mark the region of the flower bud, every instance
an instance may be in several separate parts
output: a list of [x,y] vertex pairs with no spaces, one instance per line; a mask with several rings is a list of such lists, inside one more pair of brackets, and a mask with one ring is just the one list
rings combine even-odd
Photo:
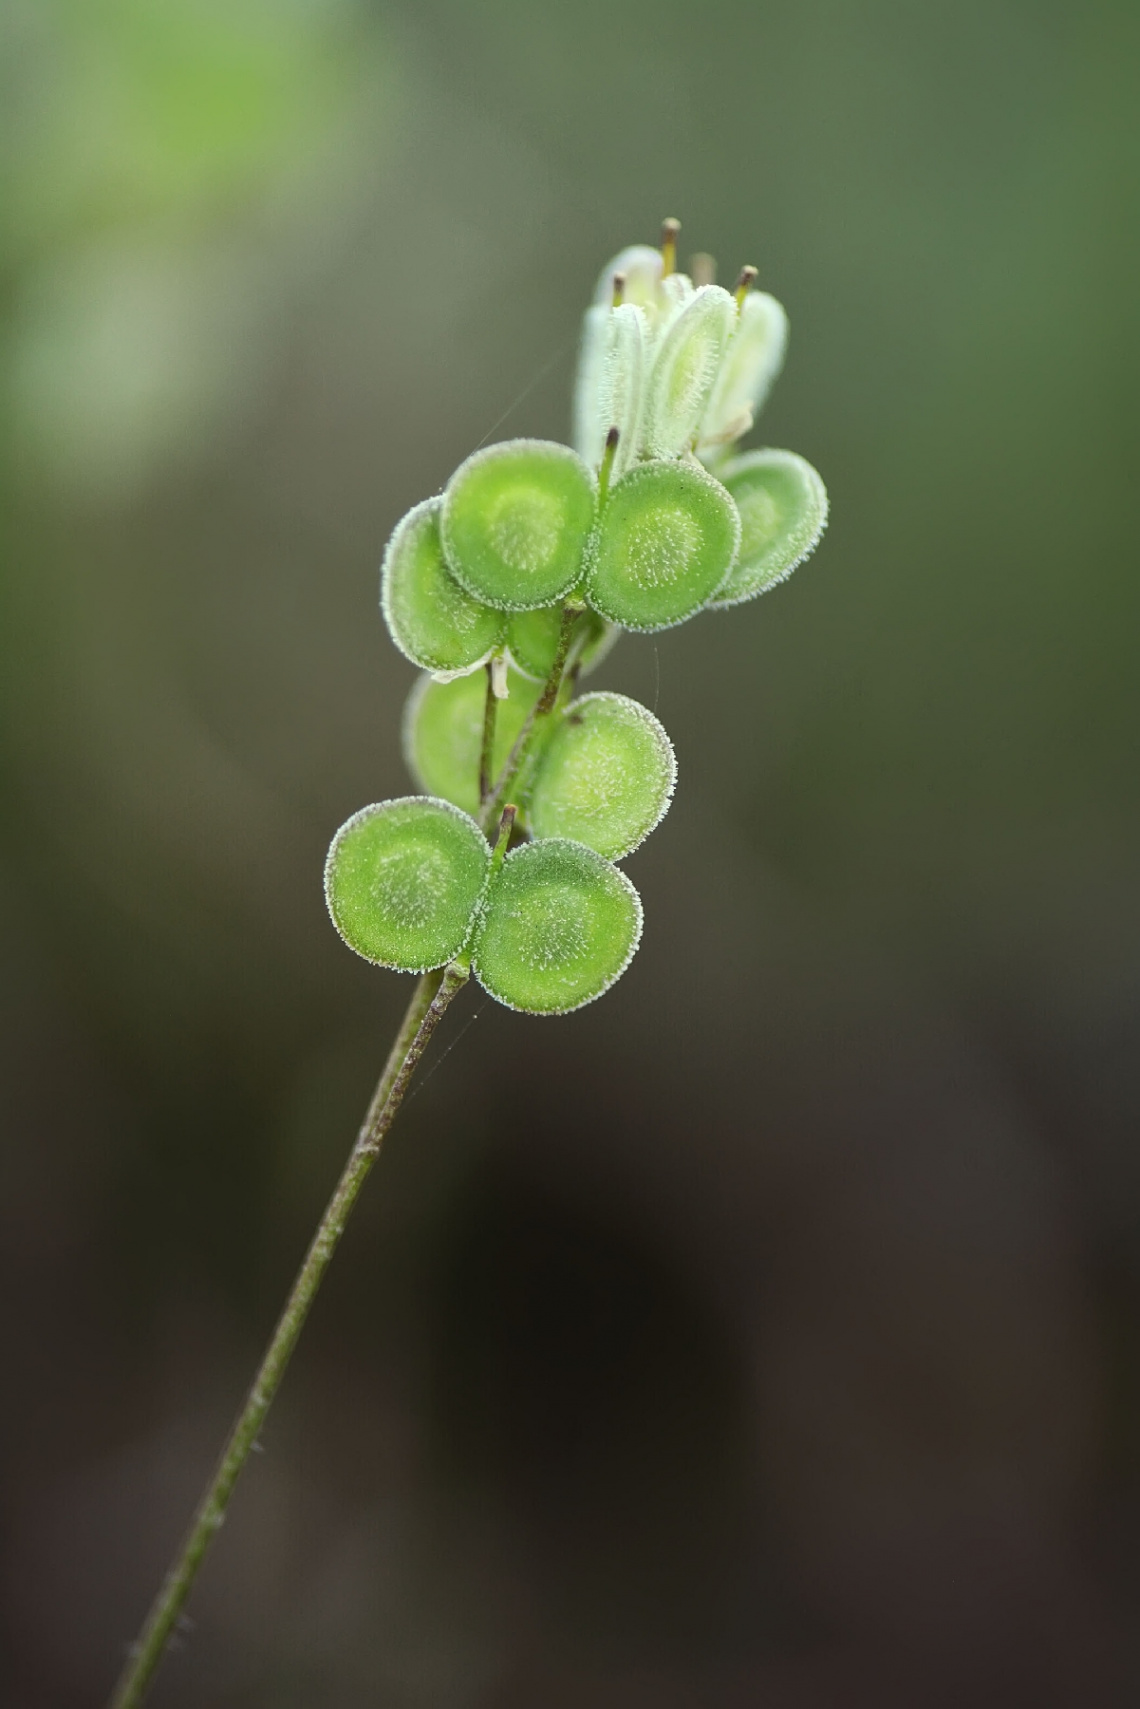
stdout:
[[606,431],[601,425],[600,392],[602,371],[608,347],[612,305],[608,302],[591,305],[584,317],[575,381],[573,404],[573,446],[588,465],[596,466],[600,459]]
[[[594,298],[595,304],[610,305],[620,293],[620,301],[634,304],[645,309],[656,309],[663,268],[663,259],[660,249],[644,245],[635,245],[627,248],[612,259],[599,275]],[[621,280],[619,291],[615,291],[615,280]]]
[[[687,303],[668,325],[653,353],[646,388],[642,435],[643,450],[652,457],[676,457],[692,449],[737,318],[737,310],[732,294],[713,284],[693,291]],[[672,274],[664,283],[664,290],[684,277]]]
[[639,443],[645,382],[646,357],[649,335],[645,311],[633,304],[626,303],[607,311],[590,403],[593,420],[586,421],[587,400],[582,399],[579,446],[586,461],[593,467],[600,463],[610,428],[617,427],[619,436],[613,467],[614,474],[621,474],[635,456]]
[[781,304],[767,293],[753,291],[743,297],[737,324],[722,361],[699,430],[697,449],[699,455],[711,454],[742,436],[753,424],[782,365],[786,349],[787,319]]

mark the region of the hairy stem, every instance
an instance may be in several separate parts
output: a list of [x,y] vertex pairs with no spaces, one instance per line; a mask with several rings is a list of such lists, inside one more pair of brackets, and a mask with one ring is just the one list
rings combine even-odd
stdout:
[[581,610],[568,605],[563,611],[559,641],[553,666],[542,695],[535,708],[536,716],[540,717],[549,713],[555,705],[569,654],[576,624],[583,614]]
[[495,692],[494,664],[489,660],[485,667],[487,680],[478,784],[478,792],[481,807],[485,804],[491,791],[491,764],[497,715],[498,697]]
[[158,1593],[110,1700],[109,1709],[134,1709],[143,1702],[206,1553],[223,1522],[237,1479],[250,1455],[350,1213],[399,1108],[416,1067],[442,1015],[468,977],[467,967],[454,966],[424,974],[419,980],[349,1158],[319,1224],[253,1382],[183,1542]]
[[480,827],[487,833],[496,820],[525,762],[531,743],[542,720],[549,715],[557,703],[573,642],[575,629],[582,611],[571,606],[563,609],[559,641],[554,662],[541,696],[527,717],[490,795],[484,802]]

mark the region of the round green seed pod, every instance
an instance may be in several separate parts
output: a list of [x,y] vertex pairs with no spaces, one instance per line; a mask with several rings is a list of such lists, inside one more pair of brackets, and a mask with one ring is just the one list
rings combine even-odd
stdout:
[[537,838],[568,837],[584,844],[610,860],[619,860],[633,851],[658,824],[668,808],[677,778],[673,746],[657,718],[638,702],[617,693],[595,692],[570,703],[545,747],[531,791],[528,813],[530,828]]
[[721,588],[734,562],[740,535],[740,519],[734,501],[721,483],[694,462],[660,461],[638,464],[613,486],[589,546],[585,592],[592,609],[629,630],[651,631],[670,627],[692,616]]
[[510,1008],[534,1014],[563,1014],[578,1008],[602,995],[624,972],[640,941],[642,922],[641,900],[626,875],[592,850],[577,842],[559,838],[523,844],[510,853],[491,885],[472,953],[475,975],[491,996]]
[[365,959],[380,965],[414,973],[445,965],[464,948],[473,928],[492,859],[488,843],[472,818],[446,801],[423,796],[399,798],[363,808],[340,828],[332,841],[325,867],[325,894],[332,921],[347,944]]
[[479,450],[457,469],[444,493],[441,524],[444,552],[454,576],[473,597],[504,611],[525,611],[547,605],[564,596],[579,579],[582,554],[594,518],[597,483],[584,461],[572,449],[554,442],[520,439]]
[[710,608],[723,609],[756,597],[786,579],[816,547],[828,520],[828,498],[822,479],[808,461],[789,451],[762,450],[743,454],[725,466],[722,477],[739,510],[742,524],[741,542],[735,565],[710,602]]
[[[406,704],[403,722],[403,750],[409,770],[420,787],[475,816],[480,810],[478,779],[486,700],[486,678],[480,673],[440,683],[423,676],[413,688]],[[497,702],[491,776],[497,776],[539,695],[539,685],[511,671],[508,676],[509,697]]]
[[452,672],[476,668],[502,640],[506,624],[504,614],[471,597],[452,577],[443,555],[439,529],[440,499],[432,498],[416,506],[398,524],[386,549],[381,572],[381,608],[393,639],[400,651],[424,670]]
[[[561,605],[511,615],[507,631],[507,646],[514,665],[528,677],[545,682],[553,668],[561,633]],[[580,621],[587,632],[578,658],[583,674],[588,674],[606,657],[620,635],[620,630],[593,612],[585,612]]]

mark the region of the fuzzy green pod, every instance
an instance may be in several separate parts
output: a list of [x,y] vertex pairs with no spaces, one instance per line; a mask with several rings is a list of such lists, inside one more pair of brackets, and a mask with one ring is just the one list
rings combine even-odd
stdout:
[[544,750],[531,790],[528,811],[530,829],[537,838],[568,837],[584,844],[610,860],[619,860],[633,851],[658,824],[669,807],[676,781],[675,750],[659,720],[640,703],[620,694],[596,691],[568,704]]
[[825,485],[816,470],[798,454],[780,450],[761,450],[743,454],[722,468],[722,477],[741,515],[741,541],[737,559],[728,577],[709,602],[712,609],[723,609],[757,597],[787,578],[815,549],[827,523],[828,501]]
[[748,431],[763,405],[784,361],[787,341],[787,319],[781,304],[766,292],[748,292],[741,305],[738,321],[723,359],[702,420],[697,441],[698,454],[712,456]]
[[[425,675],[414,685],[405,707],[402,735],[405,760],[414,779],[425,790],[476,816],[479,811],[479,771],[486,701],[486,676],[479,674],[440,683]],[[512,671],[508,676],[508,697],[497,702],[491,774],[497,776],[539,695],[539,685]]]
[[509,853],[489,889],[486,906],[474,940],[472,958],[475,975],[490,995],[508,1007],[534,1014],[564,1014],[600,997],[624,972],[640,941],[642,922],[641,900],[627,876],[597,853],[577,842],[559,838],[524,844]]
[[347,944],[366,960],[402,971],[418,973],[447,964],[468,944],[491,865],[491,849],[473,818],[444,800],[423,796],[400,798],[365,807],[348,820],[334,835],[325,866],[325,894],[332,921]]
[[586,596],[593,609],[625,628],[650,632],[682,622],[704,606],[726,580],[736,556],[740,535],[740,518],[735,504],[724,486],[694,461],[654,461],[635,466],[612,488],[587,552]]
[[628,303],[611,310],[607,341],[599,378],[597,409],[597,430],[592,447],[591,463],[600,462],[605,449],[607,435],[613,426],[619,430],[611,474],[618,477],[636,457],[640,442],[649,337],[646,315],[640,307]]
[[[696,289],[678,315],[668,325],[653,355],[645,390],[641,440],[646,455],[671,459],[690,450],[696,441],[706,407],[737,320],[737,309],[733,296],[721,287],[709,285]],[[665,281],[665,287],[684,276],[673,275]]]
[[381,575],[381,605],[390,634],[399,650],[422,669],[445,674],[477,668],[502,641],[507,623],[504,614],[471,597],[451,575],[443,554],[439,528],[440,500],[434,497],[414,507],[398,524],[385,551]]
[[684,310],[691,304],[696,292],[692,279],[686,274],[675,271],[662,278],[657,289],[655,312],[651,309],[651,345],[654,352],[659,348],[664,337]]
[[600,458],[606,431],[600,427],[601,414],[599,404],[602,376],[609,341],[612,302],[608,300],[592,304],[585,314],[577,364],[573,406],[573,446],[587,464],[596,465]]
[[[664,305],[662,290],[663,256],[658,249],[636,244],[617,254],[600,273],[593,301],[584,318],[574,397],[574,445],[590,466],[600,463],[609,427],[619,426],[619,472],[636,454],[644,376],[649,347],[655,340]],[[614,414],[614,391],[636,397],[636,410]],[[635,311],[615,319],[615,307]],[[628,374],[631,362],[638,371],[634,379]],[[624,358],[617,356],[617,348],[625,347]]]
[[593,522],[597,485],[587,465],[572,449],[554,442],[520,439],[478,450],[455,471],[444,493],[441,521],[443,547],[451,572],[472,597],[504,611],[524,611],[547,605],[565,596],[578,580],[583,550]]
[[[520,672],[533,679],[545,682],[552,672],[561,636],[562,606],[554,606],[511,616],[507,632],[507,646],[511,659]],[[584,612],[579,620],[580,632],[572,638],[571,662],[577,661],[583,674],[588,674],[609,654],[621,631],[593,612]]]

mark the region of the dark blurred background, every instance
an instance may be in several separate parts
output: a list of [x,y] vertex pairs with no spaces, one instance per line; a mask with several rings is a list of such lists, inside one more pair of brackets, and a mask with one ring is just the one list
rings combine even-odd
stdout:
[[619,647],[598,680],[655,704],[679,750],[677,803],[630,869],[647,905],[645,947],[605,1001],[560,1022],[516,1017],[466,992],[373,1177],[153,1700],[167,1709],[792,1709],[1119,1705],[1140,1702],[1140,900],[1137,887],[1140,13],[1130,1],[984,0],[625,1],[7,0],[2,12],[3,829],[1,931],[4,1705],[67,1709],[99,1704],[185,1522],[370,1092],[409,984],[354,960],[326,922],[319,873],[330,832],[361,803],[407,791],[396,726],[412,677],[377,616],[377,561],[391,526],[485,437],[566,434],[578,316],[606,257],[680,215],[683,251],[754,264],[791,315],[790,362],[754,440],[802,451],[829,482],[833,524],[817,557],[769,599]]

